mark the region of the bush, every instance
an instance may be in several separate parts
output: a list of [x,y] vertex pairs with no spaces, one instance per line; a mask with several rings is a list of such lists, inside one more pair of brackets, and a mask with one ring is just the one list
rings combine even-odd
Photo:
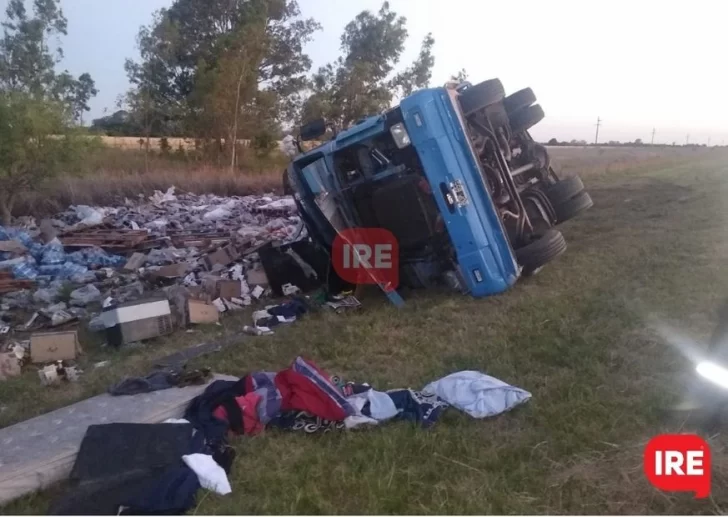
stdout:
[[269,156],[271,152],[278,146],[277,140],[273,134],[267,131],[265,131],[255,135],[251,142],[251,146],[259,157],[264,157]]

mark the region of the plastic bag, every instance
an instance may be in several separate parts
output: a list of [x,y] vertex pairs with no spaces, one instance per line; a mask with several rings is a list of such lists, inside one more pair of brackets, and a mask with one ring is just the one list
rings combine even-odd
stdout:
[[175,191],[175,186],[170,186],[164,194],[160,190],[155,190],[153,195],[149,197],[150,201],[156,204],[161,204],[165,202],[174,201],[178,200],[174,193]]
[[92,284],[89,284],[81,288],[72,291],[70,295],[72,305],[85,305],[100,300],[101,296],[101,292]]
[[38,303],[51,304],[57,299],[59,295],[59,290],[52,288],[47,288],[43,289],[37,289],[33,294],[33,300]]
[[[85,284],[96,281],[97,279],[95,272],[91,271],[85,271],[87,272],[73,274],[68,277],[70,281],[76,284]],[[76,263],[74,266],[78,266]],[[84,267],[83,265],[78,267]]]
[[217,221],[230,218],[232,214],[230,210],[222,207],[218,207],[207,213],[202,217],[207,221]]
[[121,267],[126,263],[126,259],[122,256],[109,254],[102,249],[97,247],[90,247],[68,254],[67,256],[68,260],[80,265],[93,268],[100,267]]
[[38,272],[35,261],[32,257],[28,257],[26,260],[13,266],[12,269],[12,273],[15,279],[22,279],[33,280],[37,278]]
[[65,253],[63,245],[58,238],[54,238],[44,246],[40,261],[41,265],[49,265],[62,264],[65,260]]
[[106,215],[106,210],[99,208],[95,208],[84,205],[79,205],[77,206],[70,206],[71,210],[75,211],[77,217],[80,219],[79,226],[96,226],[102,224],[103,220]]

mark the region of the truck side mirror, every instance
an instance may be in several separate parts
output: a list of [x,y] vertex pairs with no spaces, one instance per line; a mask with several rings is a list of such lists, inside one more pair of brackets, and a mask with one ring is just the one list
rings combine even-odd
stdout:
[[303,141],[308,141],[316,139],[322,136],[326,133],[326,122],[324,118],[320,118],[305,124],[300,127],[300,139]]

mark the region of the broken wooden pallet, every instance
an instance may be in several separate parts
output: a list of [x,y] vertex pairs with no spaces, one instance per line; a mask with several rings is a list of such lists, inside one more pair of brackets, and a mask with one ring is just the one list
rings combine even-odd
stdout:
[[70,232],[59,237],[64,247],[79,248],[96,246],[103,249],[121,253],[150,249],[161,246],[164,242],[164,238],[152,238],[146,230],[106,229],[90,229]]
[[179,231],[167,232],[167,237],[169,237],[174,245],[178,247],[196,247],[200,248],[215,245],[219,245],[227,243],[231,238],[230,232],[222,230],[216,230],[208,232],[189,232]]
[[35,284],[32,280],[21,280],[9,278],[2,276],[4,277],[0,277],[0,294],[4,294],[16,291],[33,288]]

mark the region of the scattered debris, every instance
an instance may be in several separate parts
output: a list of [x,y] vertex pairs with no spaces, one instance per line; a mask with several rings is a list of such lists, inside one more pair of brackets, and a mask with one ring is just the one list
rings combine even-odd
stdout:
[[78,367],[65,365],[64,362],[59,360],[54,364],[45,366],[45,367],[38,371],[39,377],[42,385],[47,386],[57,384],[64,380],[71,382],[76,382],[82,372]]
[[289,283],[282,285],[282,291],[285,296],[293,295],[299,293],[300,293],[300,289],[296,286]]
[[351,310],[360,308],[361,304],[358,299],[353,296],[349,295],[350,296],[339,297],[335,296],[333,301],[327,302],[326,305],[331,308],[334,309],[337,314],[341,314],[347,310]]
[[[179,193],[172,187],[165,192],[157,191],[147,198],[141,196],[114,207],[74,206],[36,225],[34,218],[17,218],[13,227],[0,227],[0,318],[0,333],[35,331],[73,324],[81,320],[91,332],[105,332],[108,343],[113,346],[126,345],[172,332],[175,324],[218,322],[220,313],[237,311],[259,302],[277,290],[271,291],[265,263],[259,251],[274,241],[282,245],[307,235],[292,198],[269,195],[233,197]],[[285,283],[285,297],[305,292],[307,286],[292,280]],[[311,275],[305,255],[301,260],[302,276]],[[40,345],[35,332],[35,350]]]
[[11,352],[0,353],[0,381],[4,381],[11,377],[19,376],[21,373],[21,365],[19,360],[15,354]]

